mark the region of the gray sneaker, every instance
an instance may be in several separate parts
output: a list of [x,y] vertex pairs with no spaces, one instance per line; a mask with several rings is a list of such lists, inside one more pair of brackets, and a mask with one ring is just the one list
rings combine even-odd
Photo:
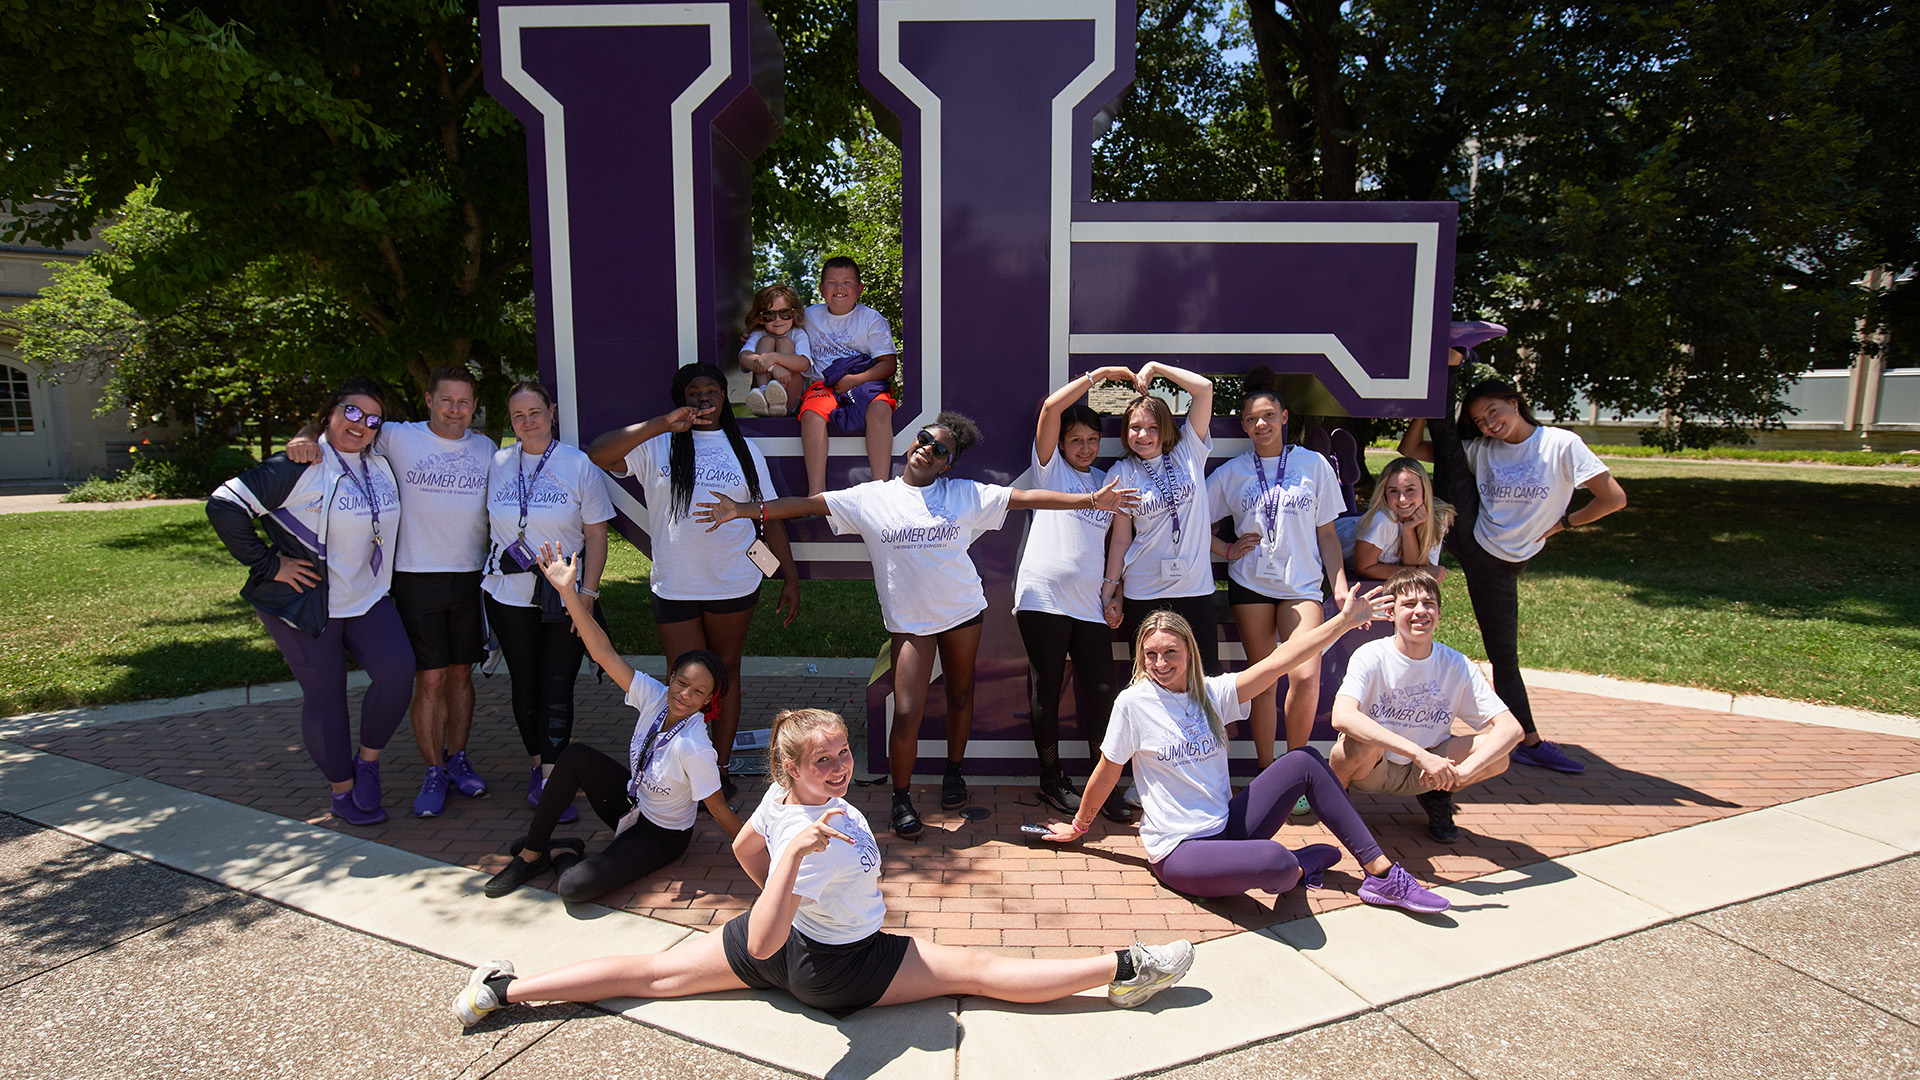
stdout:
[[1194,959],[1194,948],[1188,940],[1177,940],[1166,945],[1148,946],[1135,941],[1130,947],[1129,956],[1134,968],[1134,976],[1124,981],[1116,979],[1109,984],[1109,1002],[1119,1008],[1135,1008],[1159,992],[1179,982],[1191,967]]
[[475,1025],[489,1012],[502,1008],[506,1004],[493,989],[486,985],[486,980],[501,975],[514,975],[514,968],[510,961],[496,960],[477,966],[452,1004],[453,1015],[465,1026]]

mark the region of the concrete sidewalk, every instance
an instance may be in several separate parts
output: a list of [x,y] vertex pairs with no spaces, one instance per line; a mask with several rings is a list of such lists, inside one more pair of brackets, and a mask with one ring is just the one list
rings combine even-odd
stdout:
[[[8,815],[0,818],[0,997],[15,1035],[0,1042],[0,1067],[12,1075],[82,1080],[93,1077],[410,1076],[759,1078],[791,1074],[618,1015],[578,1006],[515,1007],[464,1033],[445,1011],[465,972],[459,964]],[[1920,892],[1920,858],[1906,858],[1611,937],[1594,945],[1224,1051],[1166,1075],[1188,1078],[1402,1075],[1426,1077],[1910,1077],[1920,1068],[1920,943],[1913,897]],[[1233,1013],[1260,1014],[1288,995],[1285,985],[1232,985],[1216,957],[1140,1017],[1087,1000],[1038,1016],[968,1002],[945,1031],[927,1022],[953,1006],[868,1012],[868,1023],[806,1021],[842,1050],[825,1074],[849,1077],[899,1074],[901,1063],[922,1058],[926,1076],[1056,1076],[1061,1059],[1095,1059],[1110,1077],[1138,1073],[1158,1055],[1128,1038],[1123,1029],[1189,1023],[1224,994]],[[1253,950],[1268,955],[1284,948],[1267,939]]]
[[[258,687],[231,702],[194,700],[0,722],[0,999],[17,1018],[0,1060],[29,1075],[762,1075],[1093,1080],[1139,1074],[1348,1076],[1373,1064],[1444,1076],[1904,1076],[1920,1067],[1920,742],[1894,717],[1836,727],[1545,690],[1555,732],[1581,733],[1595,767],[1584,779],[1527,774],[1479,797],[1472,857],[1438,851],[1378,805],[1367,811],[1388,850],[1426,870],[1456,907],[1429,919],[1351,904],[1349,882],[1315,895],[1197,905],[1135,882],[1134,837],[1112,832],[1095,852],[1028,852],[987,829],[939,820],[942,838],[885,851],[901,931],[935,940],[987,934],[1004,953],[1109,947],[1108,934],[1178,937],[1180,920],[1211,919],[1189,980],[1138,1012],[1113,1011],[1094,993],[1039,1007],[950,998],[832,1021],[773,995],[734,994],[696,1000],[508,1010],[464,1034],[445,1011],[467,965],[499,955],[530,972],[589,956],[665,949],[740,903],[736,883],[700,866],[662,871],[679,906],[642,894],[617,908],[566,904],[536,888],[490,903],[477,894],[500,838],[526,810],[512,791],[375,833],[298,820],[316,784],[285,724],[288,696]],[[843,677],[805,680],[783,670],[747,692],[778,699],[846,694]],[[1024,787],[975,788],[981,805],[1017,818]],[[265,770],[273,781],[258,793],[223,789],[234,768]],[[481,830],[485,856],[450,853],[447,831]],[[405,772],[395,769],[388,809],[403,814]],[[1032,930],[1000,929],[1031,909],[1045,909]],[[1604,836],[1596,824],[1616,817],[1633,831]],[[1319,828],[1288,825],[1289,844]]]

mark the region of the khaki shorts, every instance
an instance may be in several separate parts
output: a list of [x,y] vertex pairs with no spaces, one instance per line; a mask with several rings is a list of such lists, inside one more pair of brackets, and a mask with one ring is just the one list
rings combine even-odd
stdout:
[[1398,796],[1415,797],[1433,789],[1423,781],[1423,771],[1414,762],[1394,763],[1383,758],[1373,770],[1352,780],[1349,786],[1349,791]]

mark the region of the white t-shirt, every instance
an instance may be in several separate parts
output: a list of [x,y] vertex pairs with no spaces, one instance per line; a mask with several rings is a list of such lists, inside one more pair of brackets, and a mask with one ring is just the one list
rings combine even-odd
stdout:
[[[1118,478],[1120,488],[1136,488],[1138,501],[1132,511],[1133,531],[1122,575],[1124,597],[1139,600],[1208,595],[1215,590],[1210,551],[1210,524],[1215,519],[1206,502],[1204,467],[1212,446],[1208,433],[1196,431],[1189,421],[1175,449],[1146,463],[1127,455],[1109,470],[1109,478]],[[1173,497],[1181,528],[1178,545],[1174,541],[1168,497]]]
[[808,306],[804,315],[815,371],[822,372],[835,361],[858,355],[877,357],[897,353],[888,322],[879,312],[865,305],[857,305],[844,316],[833,315],[824,303]]
[[[1072,510],[1034,510],[1018,563],[1014,609],[1063,615],[1085,622],[1104,623],[1100,594],[1112,513],[1083,507]],[[1105,471],[1095,467],[1083,474],[1066,462],[1065,455],[1056,448],[1049,461],[1042,466],[1036,452],[1031,459],[1035,487],[1068,492],[1097,492],[1105,483]]]
[[[795,356],[808,360],[809,365],[804,373],[809,382],[820,380],[820,368],[812,357],[812,348],[809,335],[803,327],[796,326],[791,328],[787,336],[792,344]],[[773,338],[764,330],[758,330],[751,333],[740,351],[746,353],[774,352]],[[767,345],[762,348],[763,340]]]
[[516,606],[533,606],[535,571],[502,575],[498,570],[505,549],[518,538],[521,476],[530,484],[525,539],[537,556],[543,542],[557,542],[564,554],[577,554],[584,548],[584,525],[610,520],[614,515],[603,473],[578,448],[555,441],[551,456],[535,482],[540,455],[524,454],[517,443],[500,449],[492,456],[489,477],[490,548],[482,584],[485,591],[501,603]]
[[[1229,577],[1247,589],[1278,599],[1323,599],[1326,572],[1318,545],[1317,528],[1332,523],[1346,507],[1338,476],[1324,457],[1304,447],[1292,446],[1283,454],[1286,467],[1283,483],[1280,456],[1259,458],[1259,467],[1265,470],[1266,488],[1261,487],[1253,450],[1222,464],[1210,477],[1206,486],[1212,521],[1231,516],[1236,535],[1253,533],[1261,537],[1259,546],[1229,564]],[[1273,538],[1268,538],[1268,514],[1272,514]]]
[[[1200,705],[1184,694],[1172,694],[1145,678],[1119,693],[1100,752],[1109,760],[1123,764],[1131,759],[1142,802],[1140,837],[1151,862],[1165,859],[1184,839],[1216,833],[1226,824],[1231,789],[1227,747],[1215,737]],[[1205,678],[1205,689],[1223,725],[1246,719],[1251,706],[1240,701],[1233,674]]]
[[398,537],[396,570],[411,573],[471,572],[482,569],[487,551],[487,489],[490,462],[497,448],[493,441],[478,432],[465,431],[460,439],[450,441],[434,433],[426,422],[388,422],[380,427],[375,448],[388,457],[407,510],[407,526]]
[[[331,619],[362,616],[388,594],[394,566],[394,539],[401,526],[400,498],[387,460],[376,453],[337,455],[322,435],[322,463],[332,483],[323,532],[319,529],[320,504],[303,507],[287,506],[310,533],[323,536],[328,580],[328,614]],[[378,508],[383,546],[381,564],[377,573],[371,566],[373,539],[372,511],[361,485],[370,481]],[[342,475],[343,460],[352,477]]]
[[[1400,550],[1402,528],[1385,509],[1371,517],[1357,535],[1355,540],[1368,542],[1380,550],[1378,562],[1398,565],[1404,562]],[[1437,565],[1443,544],[1437,539],[1421,562],[1426,565]]]
[[1474,535],[1488,552],[1511,562],[1525,562],[1543,549],[1545,532],[1565,513],[1576,488],[1609,470],[1576,434],[1559,428],[1538,425],[1530,436],[1516,445],[1486,436],[1463,444],[1478,486],[1481,504]]
[[986,602],[980,579],[967,551],[976,533],[1001,528],[1008,513],[1011,488],[943,477],[924,487],[912,487],[902,478],[864,483],[848,489],[825,492],[829,524],[835,534],[860,533],[872,565],[884,623],[890,632],[928,636],[954,627],[985,610]]
[[776,861],[795,835],[831,810],[844,811],[829,824],[853,840],[852,845],[832,839],[824,850],[802,858],[793,891],[804,898],[793,919],[793,927],[815,941],[825,944],[846,944],[863,940],[881,929],[886,909],[879,887],[881,856],[869,825],[857,809],[840,797],[818,806],[789,805],[781,801],[785,790],[770,784],[769,792],[746,823],[765,839],[771,861]]
[[[1400,651],[1392,638],[1369,640],[1352,653],[1338,695],[1356,700],[1362,710],[1380,725],[1424,748],[1432,748],[1448,739],[1453,719],[1458,718],[1478,731],[1507,708],[1482,675],[1462,653],[1435,641],[1427,658],[1415,661]],[[1409,757],[1388,750],[1386,759],[1397,764],[1411,761]]]
[[[703,716],[697,712],[678,723],[666,722],[644,773],[636,777],[629,790],[638,800],[637,806],[616,825],[615,835],[625,832],[641,813],[656,826],[675,831],[691,828],[696,820],[696,803],[713,795],[721,786],[716,753],[709,740]],[[663,716],[669,688],[641,672],[635,672],[624,701],[637,711],[637,725],[629,747],[628,764],[630,771],[638,767],[639,757],[656,720]]]
[[[672,516],[671,434],[662,434],[635,447],[624,459],[624,468],[642,483],[653,541],[652,592],[670,600],[729,600],[757,592],[765,576],[745,553],[756,537],[754,524],[746,519],[733,519],[711,532],[692,517],[691,503],[686,517]],[[716,490],[741,503],[752,500],[741,465],[724,431],[692,431],[694,454],[693,504],[711,501],[710,492]],[[764,456],[751,441],[744,442],[756,471],[763,499],[779,497]]]

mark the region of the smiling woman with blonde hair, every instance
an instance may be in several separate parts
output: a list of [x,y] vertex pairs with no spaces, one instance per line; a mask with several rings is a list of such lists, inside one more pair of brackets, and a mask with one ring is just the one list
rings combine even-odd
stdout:
[[734,855],[763,891],[749,910],[715,932],[691,936],[665,953],[589,960],[536,977],[517,979],[510,963],[498,960],[477,967],[453,1003],[454,1014],[468,1026],[511,1001],[595,1001],[613,997],[666,998],[749,988],[786,990],[803,1004],[841,1018],[866,1008],[962,994],[1019,1002],[1047,1002],[1107,983],[1110,1002],[1122,1008],[1136,1006],[1183,978],[1193,959],[1192,944],[1182,941],[1064,959],[1020,959],[972,948],[935,944],[881,930],[887,910],[880,890],[881,850],[864,816],[845,799],[855,770],[843,718],[823,709],[782,712],[770,731],[769,771],[774,783],[733,844]]
[[1351,592],[1338,616],[1300,633],[1242,672],[1201,678],[1194,660],[1197,644],[1188,622],[1174,611],[1152,612],[1143,619],[1134,644],[1134,682],[1121,693],[1080,811],[1070,823],[1054,823],[1045,839],[1063,843],[1081,839],[1092,825],[1088,805],[1098,805],[1131,760],[1142,802],[1141,840],[1154,875],[1170,889],[1195,897],[1227,897],[1256,889],[1282,894],[1304,881],[1310,885],[1341,857],[1338,848],[1316,844],[1292,851],[1272,841],[1301,795],[1368,873],[1358,893],[1364,902],[1426,913],[1446,910],[1449,902],[1422,887],[1382,851],[1320,754],[1307,746],[1280,756],[1236,795],[1231,792],[1225,724],[1247,718],[1251,699],[1304,659],[1317,654],[1347,632],[1386,615],[1392,598],[1378,588],[1367,593]]

